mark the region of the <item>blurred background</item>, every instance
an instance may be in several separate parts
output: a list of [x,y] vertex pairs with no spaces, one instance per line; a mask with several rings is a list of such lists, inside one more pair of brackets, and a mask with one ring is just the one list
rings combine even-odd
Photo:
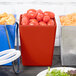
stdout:
[[40,9],[44,11],[45,11],[45,10],[54,12],[56,16],[54,17],[56,17],[57,27],[56,38],[55,42],[55,46],[59,46],[60,44],[60,29],[61,31],[60,27],[59,18],[57,18],[61,15],[64,15],[68,13],[76,12],[76,0],[0,0],[0,13],[6,12],[9,13],[16,14],[17,16],[17,20],[19,23],[19,18],[20,14],[24,13],[29,9],[33,8],[34,9]]

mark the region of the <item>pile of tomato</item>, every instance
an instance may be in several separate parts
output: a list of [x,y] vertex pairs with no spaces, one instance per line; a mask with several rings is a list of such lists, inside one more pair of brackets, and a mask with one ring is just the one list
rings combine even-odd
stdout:
[[45,26],[50,26],[54,25],[54,20],[55,14],[53,12],[47,11],[43,12],[43,11],[39,9],[40,10],[30,9],[26,11],[28,12],[23,14],[22,13],[22,17],[21,24],[23,25],[27,25],[34,26],[32,25],[36,26],[38,25]]

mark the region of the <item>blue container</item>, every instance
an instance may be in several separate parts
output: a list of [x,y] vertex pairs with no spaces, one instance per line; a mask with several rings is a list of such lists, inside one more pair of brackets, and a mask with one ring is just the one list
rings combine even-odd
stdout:
[[[5,27],[4,25],[0,25],[0,52],[5,50],[9,49],[9,46],[6,34]],[[16,27],[16,23],[13,25],[6,25],[6,26],[8,33],[10,43],[11,47],[11,49],[14,49],[15,45],[15,35]],[[8,65],[12,65],[12,61],[11,63],[5,64]]]

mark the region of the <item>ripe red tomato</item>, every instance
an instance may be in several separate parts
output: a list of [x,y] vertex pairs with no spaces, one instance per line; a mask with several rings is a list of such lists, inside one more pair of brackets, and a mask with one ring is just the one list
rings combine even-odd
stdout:
[[56,15],[52,12],[46,11],[44,12],[44,16],[49,16],[50,18],[54,18],[55,16]]
[[39,25],[33,22],[30,22],[29,24],[30,26],[34,26]]
[[52,19],[51,18],[47,24],[49,26],[53,26],[54,24],[54,20]]
[[38,25],[44,26],[48,25],[44,22],[42,21],[38,23],[40,24]]
[[48,22],[50,19],[50,17],[48,16],[44,16],[43,19],[44,22]]
[[35,24],[32,22],[29,23],[30,26],[34,26]]
[[52,12],[50,12],[50,18],[55,18],[55,14]]
[[31,19],[28,21],[33,22],[39,22],[35,19]]
[[39,9],[38,11],[37,9],[37,16],[36,17],[38,21],[42,21],[43,19],[43,15],[44,17],[43,12],[43,11]]
[[27,12],[27,17],[31,19],[32,19],[36,18],[36,14],[37,16],[36,11],[35,9],[29,9]]
[[26,11],[28,12],[26,13],[32,12],[36,12],[36,10],[34,9],[30,9]]
[[42,13],[38,13],[36,18],[37,18],[38,21],[42,21],[44,16]]
[[37,14],[40,13],[44,14],[43,13],[43,11],[39,9],[38,11],[37,9]]
[[23,13],[25,14],[22,14],[22,17],[27,16],[27,13]]
[[50,12],[49,11],[45,11],[44,14],[44,16],[50,16]]
[[30,21],[29,25],[38,25],[38,21],[35,19],[31,19],[28,21]]
[[21,24],[24,25],[28,25],[29,21],[27,17],[25,16],[23,16],[22,19]]

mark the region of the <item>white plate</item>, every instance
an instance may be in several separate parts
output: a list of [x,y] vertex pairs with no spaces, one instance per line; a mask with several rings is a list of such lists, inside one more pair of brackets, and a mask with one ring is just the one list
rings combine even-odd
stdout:
[[[70,70],[76,70],[76,68],[66,67],[57,67],[55,68],[51,68],[50,71],[52,71],[54,69],[60,70],[66,72]],[[49,71],[47,70],[49,69],[45,70],[41,72],[38,74],[36,75],[39,76],[46,76],[46,73]]]
[[19,50],[11,49],[7,50],[5,50],[1,52],[0,53],[0,65],[4,65],[5,64],[13,61],[20,57],[21,53]]

